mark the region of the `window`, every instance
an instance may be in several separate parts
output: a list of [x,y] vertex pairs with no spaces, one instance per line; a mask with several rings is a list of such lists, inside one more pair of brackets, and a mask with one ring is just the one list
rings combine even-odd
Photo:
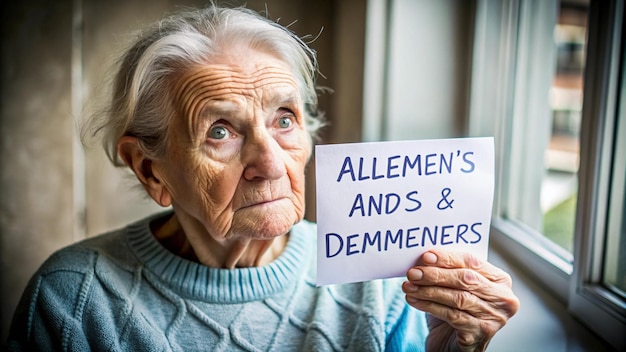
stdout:
[[365,140],[450,137],[459,136],[495,136],[497,168],[491,243],[499,252],[522,267],[566,306],[569,312],[617,349],[626,350],[626,100],[626,67],[623,30],[624,0],[480,0],[460,2],[451,1],[369,0],[368,5],[368,31],[366,35],[365,90],[363,134]]
[[560,1],[521,0],[517,1],[478,1],[477,10],[469,126],[471,135],[496,135],[498,182],[494,207],[493,242],[549,288],[567,305],[570,312],[616,348],[626,348],[626,312],[626,235],[624,222],[626,138],[626,88],[624,84],[623,1]]

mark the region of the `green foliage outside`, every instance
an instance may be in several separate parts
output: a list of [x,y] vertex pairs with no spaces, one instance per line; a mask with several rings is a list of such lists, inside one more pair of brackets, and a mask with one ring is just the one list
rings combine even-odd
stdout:
[[549,239],[571,253],[573,250],[573,241],[575,222],[575,215],[577,194],[573,194],[572,196],[549,211],[544,216],[544,225],[543,234]]

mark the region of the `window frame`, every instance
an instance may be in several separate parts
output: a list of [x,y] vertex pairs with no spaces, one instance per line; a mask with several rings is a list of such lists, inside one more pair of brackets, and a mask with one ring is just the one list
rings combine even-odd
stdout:
[[579,169],[579,188],[574,253],[575,258],[573,275],[570,286],[568,308],[573,315],[586,322],[589,327],[617,348],[626,348],[626,304],[602,284],[602,270],[608,225],[609,205],[611,198],[611,178],[614,159],[615,128],[619,120],[624,124],[624,107],[620,105],[626,102],[626,96],[624,92],[624,70],[626,66],[623,55],[624,25],[624,0],[591,1],[589,20],[587,60],[585,75],[584,97],[581,130],[581,165],[591,165]]

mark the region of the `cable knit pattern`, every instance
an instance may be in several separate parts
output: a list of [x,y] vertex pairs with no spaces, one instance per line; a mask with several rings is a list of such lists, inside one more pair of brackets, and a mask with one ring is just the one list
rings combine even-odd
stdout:
[[159,217],[171,215],[167,213],[154,215],[116,231],[86,240],[61,250],[50,257],[32,278],[16,311],[8,342],[9,350],[124,351],[344,351],[423,350],[427,331],[424,314],[406,305],[399,280],[375,280],[371,282],[315,287],[315,224],[304,221],[294,226],[286,248],[278,259],[266,266],[231,270],[210,268],[173,255],[154,238],[149,229],[149,223]]

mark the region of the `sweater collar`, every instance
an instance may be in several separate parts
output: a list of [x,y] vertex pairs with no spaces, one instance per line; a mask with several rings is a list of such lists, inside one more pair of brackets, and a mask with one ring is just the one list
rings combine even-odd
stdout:
[[307,265],[313,257],[312,250],[315,245],[314,233],[306,229],[314,225],[304,220],[292,228],[287,246],[280,256],[270,264],[260,267],[228,269],[212,268],[182,258],[173,254],[159,243],[150,231],[150,223],[158,218],[171,215],[171,211],[156,214],[128,226],[128,242],[134,253],[149,272],[155,275],[170,288],[178,292],[184,296],[209,302],[222,303],[235,303],[263,299],[284,290],[305,274]]

